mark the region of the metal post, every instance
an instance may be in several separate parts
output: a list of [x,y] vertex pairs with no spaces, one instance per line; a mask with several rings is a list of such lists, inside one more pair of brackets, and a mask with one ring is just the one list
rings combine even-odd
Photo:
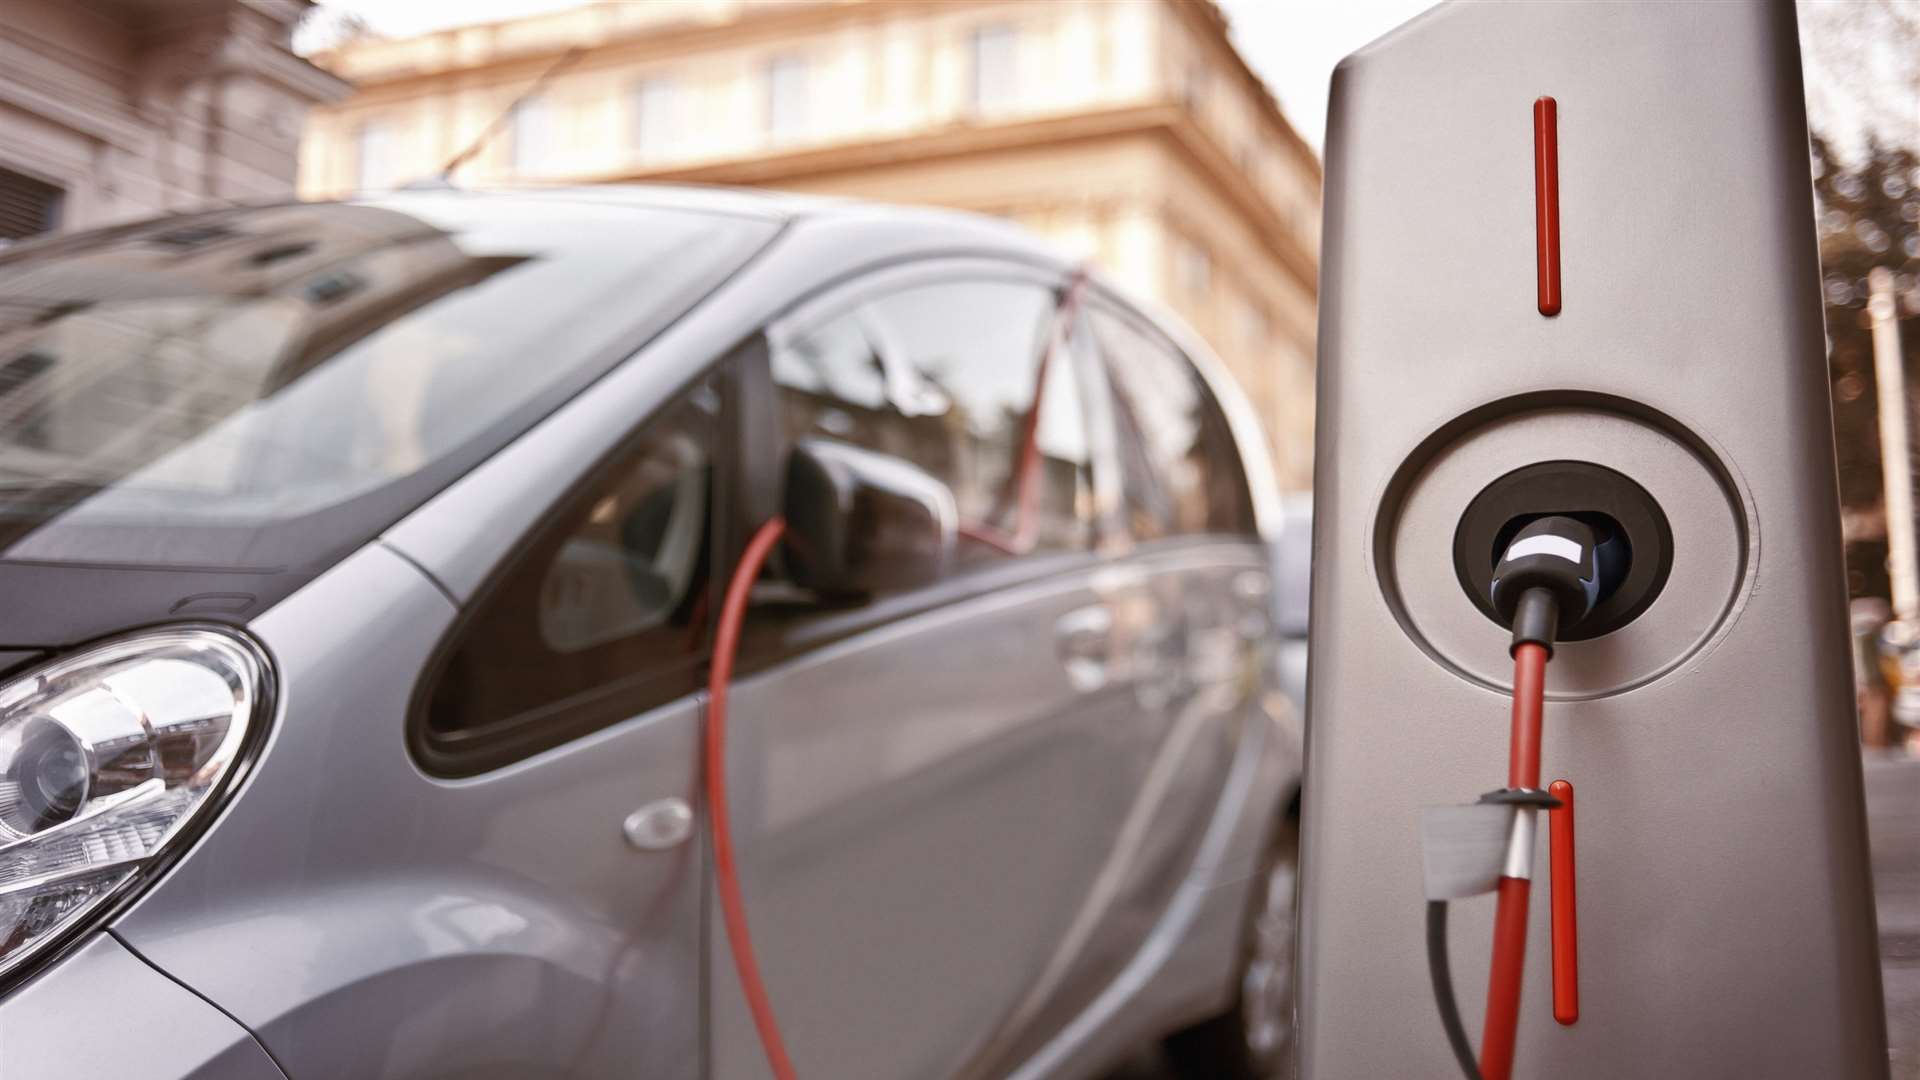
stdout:
[[[1321,293],[1307,774],[1302,806],[1298,1036],[1303,1077],[1446,1077],[1458,1063],[1427,957],[1448,945],[1461,991],[1487,989],[1496,923],[1486,907],[1448,924],[1422,919],[1424,814],[1484,788],[1510,760],[1511,633],[1480,612],[1473,581],[1494,551],[1461,527],[1498,497],[1521,502],[1493,530],[1574,509],[1618,517],[1644,498],[1669,522],[1661,544],[1630,540],[1632,567],[1665,579],[1656,598],[1607,635],[1559,642],[1547,676],[1543,771],[1580,789],[1581,1012],[1573,1029],[1555,1025],[1546,977],[1549,911],[1532,920],[1512,1075],[1530,1080],[1600,1080],[1704,1071],[1748,1080],[1887,1079],[1889,1064],[1845,613],[1832,422],[1815,244],[1795,222],[1812,217],[1794,7],[1788,3],[1650,4],[1562,0],[1551,4],[1445,2],[1343,61],[1330,84]],[[1633,486],[1617,503],[1596,472],[1534,498],[1519,482],[1570,458]],[[1539,296],[1557,234],[1561,261],[1558,315]]]
[[1867,306],[1872,322],[1886,521],[1889,550],[1887,559],[1895,618],[1906,622],[1920,615],[1920,568],[1916,565],[1915,530],[1907,402],[1892,273],[1882,266],[1869,272],[1870,299]]

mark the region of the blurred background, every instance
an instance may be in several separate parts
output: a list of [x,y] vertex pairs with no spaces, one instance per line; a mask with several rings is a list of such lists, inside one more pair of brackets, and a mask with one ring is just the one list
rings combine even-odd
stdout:
[[[1430,6],[1420,0],[525,0],[0,0],[0,242],[240,201],[327,197],[439,178],[472,187],[655,180],[764,186],[836,196],[944,205],[1016,220],[1185,318],[1212,344],[1262,414],[1281,485],[1305,493],[1312,479],[1315,316],[1327,78],[1339,58]],[[1799,4],[1819,236],[1856,665],[1897,1076],[1920,1076],[1920,596],[1912,493],[1913,363],[1920,333],[1920,0],[1804,0]]]
[[1282,484],[1304,490],[1311,478],[1313,345],[1321,170],[1316,147],[1289,121],[1233,39],[1227,9],[1211,3],[1055,2],[828,3],[659,0],[649,3],[562,5],[529,0],[521,17],[434,32],[435,14],[471,17],[467,5],[424,3],[326,10],[299,38],[314,63],[353,85],[351,96],[312,110],[300,145],[299,189],[321,197],[435,175],[523,93],[508,122],[456,170],[460,182],[483,185],[644,179],[754,185],[853,198],[938,204],[1012,219],[1097,265],[1135,292],[1173,307],[1208,338],[1265,415]]
[[[1326,83],[1339,58],[1430,6],[1423,0],[347,0],[8,0],[0,37],[0,245],[48,230],[90,227],[206,205],[287,197],[323,198],[439,177],[475,186],[662,180],[764,186],[831,195],[943,205],[1015,219],[1188,320],[1218,352],[1262,414],[1281,485],[1305,492],[1312,477],[1315,312]],[[1920,0],[1809,0],[1800,4],[1835,410],[1865,742],[1890,748],[1920,729],[1920,609],[1909,499],[1884,493],[1911,489],[1903,365],[1920,344],[1920,206]]]

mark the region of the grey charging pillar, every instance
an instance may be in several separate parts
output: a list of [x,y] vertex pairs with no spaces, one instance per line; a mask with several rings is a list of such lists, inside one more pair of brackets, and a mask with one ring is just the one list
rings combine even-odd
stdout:
[[[1566,778],[1577,787],[1581,1020],[1563,1028],[1551,1018],[1545,840],[1537,857],[1515,1080],[1642,1077],[1883,1077],[1887,1066],[1853,702],[1818,271],[1794,15],[1790,3],[1464,3],[1433,10],[1349,58],[1334,75],[1326,185],[1300,987],[1303,1065],[1308,1078],[1457,1076],[1434,1006],[1423,949],[1421,808],[1469,801],[1506,780],[1510,668],[1507,633],[1470,598],[1455,548],[1468,507],[1516,470],[1566,461],[1644,491],[1665,521],[1671,558],[1652,601],[1607,634],[1561,643],[1547,673],[1543,780]],[[1541,314],[1536,222],[1534,101],[1545,94],[1556,101],[1561,310]],[[1487,983],[1492,902],[1454,904],[1450,954],[1467,1031],[1477,1044]],[[1538,510],[1579,511],[1584,488],[1542,486]],[[1494,558],[1472,539],[1463,559]]]

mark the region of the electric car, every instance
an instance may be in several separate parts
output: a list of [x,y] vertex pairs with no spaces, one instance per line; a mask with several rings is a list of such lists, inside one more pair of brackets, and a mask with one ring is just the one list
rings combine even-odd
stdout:
[[787,535],[747,594],[722,757],[741,891],[774,1013],[803,1078],[1091,1077],[1148,1038],[1200,1076],[1268,1076],[1291,1054],[1293,859],[1302,731],[1276,662],[1275,499],[1256,422],[1194,337],[1009,225],[959,214],[722,191],[642,187],[514,193],[407,191],[334,203],[232,208],[33,242],[0,255],[0,1077],[309,1078],[755,1077],[766,1070],[719,921],[701,748],[717,614],[751,530],[783,515]]

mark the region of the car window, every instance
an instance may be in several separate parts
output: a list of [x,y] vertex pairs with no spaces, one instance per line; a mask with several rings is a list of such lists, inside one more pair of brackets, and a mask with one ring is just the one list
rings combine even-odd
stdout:
[[1055,323],[1056,293],[1036,283],[982,278],[916,285],[870,299],[808,331],[772,357],[787,437],[821,435],[901,458],[948,485],[961,515],[960,567],[1037,553],[1087,549],[1092,539],[1090,456],[1081,393],[1066,355],[1049,359],[1047,345]]
[[1090,312],[1089,321],[1109,367],[1129,529],[1136,538],[1149,539],[1202,534],[1251,534],[1256,531],[1248,488],[1234,441],[1219,407],[1195,367],[1169,343],[1130,318],[1101,305]]
[[712,456],[720,395],[705,383],[647,422],[630,447],[550,516],[482,599],[447,662],[427,711],[430,735],[455,744],[525,724],[554,723],[567,730],[587,730],[694,690],[707,642]]

